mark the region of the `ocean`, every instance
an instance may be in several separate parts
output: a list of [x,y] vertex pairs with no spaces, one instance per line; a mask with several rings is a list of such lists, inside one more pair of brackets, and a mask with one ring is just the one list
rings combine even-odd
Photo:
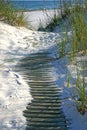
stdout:
[[[24,1],[20,0],[16,0],[18,1],[14,0],[12,1],[11,2],[12,6],[17,9],[20,10],[34,10],[47,9],[55,9],[60,7],[61,2],[60,1],[64,2],[65,1],[67,3],[69,3],[71,1],[74,5],[76,1],[76,0],[31,0],[33,1],[29,0],[28,1],[22,0]],[[85,1],[83,0],[78,0],[81,1]]]
[[54,0],[50,0],[50,1],[45,0],[39,1],[41,0],[37,0],[33,1],[35,0],[29,1],[30,0],[26,1],[11,1],[11,3],[13,6],[14,7],[19,10],[34,10],[45,9],[49,9],[58,8],[59,6],[59,2]]

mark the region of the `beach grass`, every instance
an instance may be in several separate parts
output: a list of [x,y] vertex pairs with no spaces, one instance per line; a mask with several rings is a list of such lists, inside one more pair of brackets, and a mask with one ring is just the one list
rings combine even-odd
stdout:
[[87,109],[87,102],[86,87],[86,80],[85,75],[86,77],[85,73],[86,67],[85,61],[80,61],[80,63],[76,61],[76,69],[75,67],[76,71],[76,74],[74,80],[75,78],[75,82],[74,86],[75,84],[73,91],[74,89],[73,93],[76,106],[76,107],[78,111],[79,113],[80,111],[80,114],[84,115],[86,113]]
[[24,20],[24,15],[22,11],[21,12],[17,12],[16,9],[13,8],[10,2],[11,1],[0,0],[0,21],[4,21],[4,22],[9,24],[12,25],[21,26],[25,26],[27,22],[25,18]]
[[[69,9],[69,13],[68,13],[66,18],[68,22],[66,23],[65,23],[66,21],[64,20],[61,26],[62,26],[62,31],[63,32],[65,32],[66,35],[63,35],[63,33],[62,33],[63,38],[62,37],[61,43],[61,47],[64,45],[64,44],[62,44],[65,40],[65,44],[67,44],[65,46],[66,48],[68,41],[70,44],[70,51],[69,53],[67,52],[66,54],[70,54],[71,63],[74,59],[74,56],[79,52],[83,52],[83,54],[86,54],[87,52],[87,21],[86,17],[87,13],[87,8],[86,10],[87,5],[84,4],[86,3],[82,4],[85,6],[79,6],[81,5],[77,4],[73,7]],[[69,29],[71,33],[71,37],[68,36],[68,32],[67,25],[68,23],[68,27],[71,29]],[[61,48],[61,49],[60,52],[62,52],[63,55],[65,52],[65,50]],[[59,44],[58,42],[58,46],[59,48]],[[63,28],[64,28],[66,29],[63,30]]]
[[72,28],[72,37],[73,35],[72,44],[72,50],[73,54],[76,52],[83,51],[84,53],[85,54],[87,50],[87,22],[85,18],[86,14],[85,12],[86,12],[84,8],[79,6],[76,6],[72,12],[70,17],[71,21],[70,19],[70,24]]
[[[69,25],[71,28],[72,37],[70,41],[71,47],[70,52],[71,50],[70,59],[71,63],[76,60],[76,55],[77,57],[79,53],[83,56],[87,54],[87,21],[86,17],[87,13],[87,7],[86,3],[82,4],[85,6],[80,6],[79,4],[75,5],[71,10],[71,12],[69,16]],[[85,73],[85,71],[86,70],[83,63],[81,67],[81,61],[78,65],[78,63],[77,62],[76,68],[80,68],[79,67],[79,66],[80,63],[81,68],[79,69],[84,70],[82,72],[82,73],[77,69],[76,69],[77,75],[75,81],[76,81],[75,85],[77,91],[78,89],[78,93],[79,99],[75,100],[77,109],[82,115],[84,115],[87,109],[87,101],[86,88],[85,90],[86,86]],[[69,85],[69,81],[71,80],[68,80],[68,87]],[[71,76],[72,78],[72,75]]]

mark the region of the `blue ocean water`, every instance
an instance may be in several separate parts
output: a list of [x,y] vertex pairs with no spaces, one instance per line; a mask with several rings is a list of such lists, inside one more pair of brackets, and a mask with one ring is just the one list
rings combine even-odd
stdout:
[[26,10],[34,10],[45,9],[43,8],[49,9],[58,8],[59,4],[59,2],[54,0],[50,0],[50,1],[45,0],[39,1],[41,0],[33,1],[35,0],[31,1],[27,0],[29,1],[11,1],[12,4],[15,8],[21,10],[19,9]]
[[[33,10],[46,9],[50,9],[59,8],[61,3],[60,4],[60,0],[31,0],[33,1],[29,0],[28,1],[22,0],[24,1],[18,0],[13,0],[12,2],[11,0],[11,5],[12,3],[13,7],[19,10]],[[62,2],[66,1],[64,2],[69,3],[71,1],[74,5],[76,1],[77,0],[61,0]],[[83,0],[78,0],[81,1],[85,1]]]

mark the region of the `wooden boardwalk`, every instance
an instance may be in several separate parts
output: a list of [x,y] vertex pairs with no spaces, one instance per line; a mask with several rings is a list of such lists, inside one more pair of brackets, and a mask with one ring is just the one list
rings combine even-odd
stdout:
[[24,110],[23,114],[26,118],[27,126],[26,125],[26,130],[67,130],[67,122],[61,107],[61,103],[62,101],[60,97],[61,95],[61,90],[62,89],[58,88],[56,79],[54,73],[53,73],[55,68],[54,65],[56,61],[51,57],[49,53],[43,52],[40,53],[32,54],[21,60],[18,66],[17,65],[17,70],[20,71],[25,79],[28,83],[30,87],[31,94],[33,98],[32,102],[27,105],[26,110]]

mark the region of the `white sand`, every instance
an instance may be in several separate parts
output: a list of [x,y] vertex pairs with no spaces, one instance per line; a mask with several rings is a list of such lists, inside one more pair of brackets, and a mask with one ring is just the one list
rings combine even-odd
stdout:
[[29,29],[24,28],[20,28],[11,26],[0,22],[0,129],[3,130],[24,130],[26,122],[24,117],[22,111],[26,109],[26,104],[30,102],[32,98],[32,97],[29,92],[29,87],[27,84],[19,74],[14,72],[13,70],[15,65],[17,64],[20,59],[28,54],[39,51],[39,50],[46,49],[51,46],[53,46],[57,41],[55,40],[60,39],[60,36],[58,34],[50,33],[43,33],[27,30]]
[[[31,102],[32,97],[29,92],[29,87],[25,81],[23,79],[22,75],[19,74],[14,72],[14,67],[22,57],[26,56],[28,54],[35,52],[37,52],[43,49],[46,49],[54,45],[60,41],[61,39],[60,35],[57,33],[48,33],[33,31],[31,31],[25,28],[13,27],[9,25],[0,22],[0,130],[24,130],[26,125],[26,121],[22,114],[23,114],[22,111],[25,110],[27,103]],[[84,116],[80,115],[76,109],[74,100],[72,100],[72,86],[68,88],[64,86],[66,86],[66,70],[68,69],[70,73],[74,73],[76,71],[73,68],[74,65],[69,65],[69,63],[68,58],[65,57],[59,60],[57,65],[58,69],[56,70],[57,74],[58,82],[58,86],[62,88],[63,92],[62,94],[63,102],[62,106],[65,114],[68,119],[69,117],[72,121],[71,122],[70,130],[87,130],[87,122],[86,124],[87,116],[87,112]],[[34,22],[33,23],[37,25],[39,20],[35,19],[37,20],[35,22],[34,18],[37,18],[35,12],[31,12],[33,16],[33,17],[30,18],[34,20]],[[37,12],[37,16],[38,14],[40,12]],[[34,25],[33,25],[33,26],[37,27]],[[43,19],[43,14],[42,17]]]
[[27,20],[29,24],[30,25],[32,25],[28,27],[30,27],[34,30],[38,30],[38,28],[42,27],[46,27],[46,25],[48,25],[50,21],[51,21],[54,16],[55,13],[57,15],[55,16],[61,17],[61,12],[58,8],[58,10],[40,10],[28,12],[24,12],[25,20]]

